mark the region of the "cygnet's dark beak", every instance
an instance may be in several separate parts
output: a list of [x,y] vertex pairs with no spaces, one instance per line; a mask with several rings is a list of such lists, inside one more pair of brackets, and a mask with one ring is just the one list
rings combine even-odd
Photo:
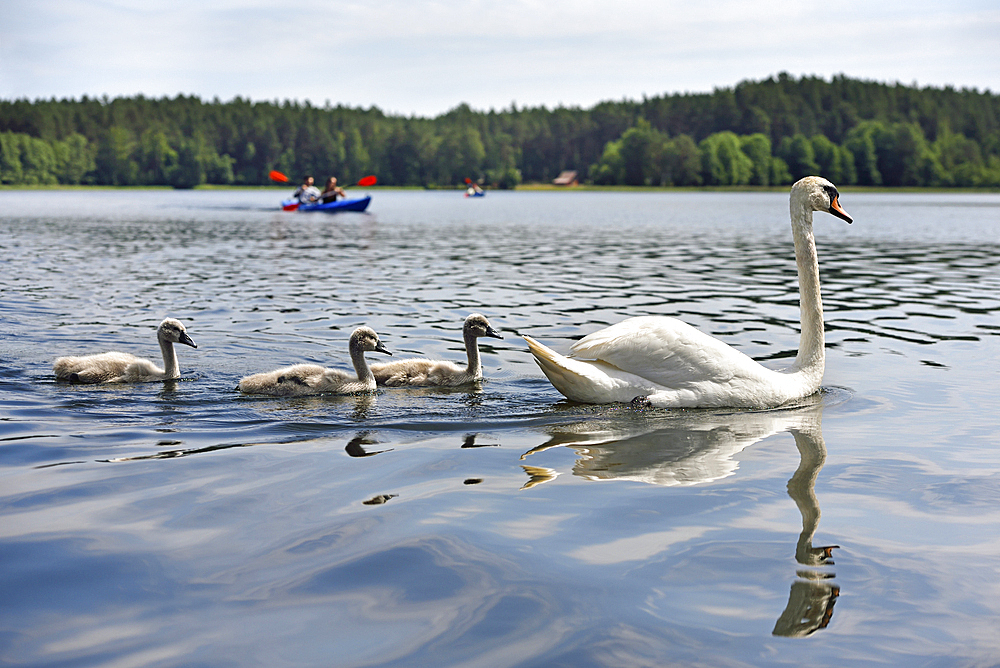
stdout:
[[831,199],[830,209],[830,213],[844,220],[849,224],[853,223],[853,218],[843,209],[839,203],[839,197],[836,196]]
[[376,345],[374,351],[380,352],[392,356],[392,354],[384,345],[380,340]]
[[491,326],[487,326],[486,331],[486,335],[490,337],[499,339],[503,339],[502,335],[495,329]]
[[189,336],[186,332],[181,332],[178,342],[192,347],[197,349],[197,346]]

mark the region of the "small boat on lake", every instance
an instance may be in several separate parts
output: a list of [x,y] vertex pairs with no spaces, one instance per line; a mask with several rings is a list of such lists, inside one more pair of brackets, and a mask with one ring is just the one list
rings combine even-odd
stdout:
[[292,199],[282,201],[282,208],[286,211],[321,211],[333,213],[337,212],[346,211],[362,212],[366,210],[371,200],[371,196],[367,195],[361,198],[346,199],[323,203],[301,204],[298,200]]

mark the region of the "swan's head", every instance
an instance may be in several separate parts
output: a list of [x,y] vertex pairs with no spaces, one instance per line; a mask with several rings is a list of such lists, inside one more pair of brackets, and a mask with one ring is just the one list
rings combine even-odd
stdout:
[[839,193],[836,187],[826,179],[816,176],[808,176],[800,180],[793,185],[791,191],[791,200],[793,209],[797,202],[808,210],[827,212],[852,224],[853,218],[839,205]]
[[172,318],[167,318],[158,326],[158,338],[175,343],[181,343],[196,348],[198,347],[188,335],[184,326],[180,321]]
[[372,351],[384,353],[391,356],[392,354],[382,343],[375,331],[368,327],[363,326],[356,329],[352,334],[350,340],[350,349],[353,351],[358,350],[366,352]]
[[486,317],[480,314],[472,314],[466,318],[463,329],[464,333],[471,334],[477,338],[486,336],[499,339],[503,339],[502,335],[495,329],[490,324]]

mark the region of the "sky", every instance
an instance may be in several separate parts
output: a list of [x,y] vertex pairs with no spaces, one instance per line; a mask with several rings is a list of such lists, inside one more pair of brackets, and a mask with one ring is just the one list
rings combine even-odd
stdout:
[[0,100],[96,97],[195,95],[203,99],[294,100],[320,106],[378,107],[386,113],[432,117],[465,103],[477,110],[566,106],[588,108],[602,101],[639,100],[665,94],[709,91],[786,72],[794,76],[847,77],[884,82],[1000,91],[1000,4],[996,0],[900,1],[845,0],[813,1],[724,0],[720,2],[627,0],[501,0],[453,2],[421,0],[316,0],[305,4],[273,0],[0,0]]

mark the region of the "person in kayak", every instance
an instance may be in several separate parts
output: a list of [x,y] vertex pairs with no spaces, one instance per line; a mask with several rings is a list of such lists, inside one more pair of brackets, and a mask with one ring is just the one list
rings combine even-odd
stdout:
[[298,200],[300,204],[307,204],[314,203],[319,199],[321,194],[318,188],[314,184],[314,177],[310,175],[306,175],[303,179],[302,183],[294,192],[292,197]]
[[344,189],[338,186],[336,177],[330,176],[327,181],[323,191],[319,196],[322,202],[325,203],[336,201],[337,197],[345,198],[346,196]]

